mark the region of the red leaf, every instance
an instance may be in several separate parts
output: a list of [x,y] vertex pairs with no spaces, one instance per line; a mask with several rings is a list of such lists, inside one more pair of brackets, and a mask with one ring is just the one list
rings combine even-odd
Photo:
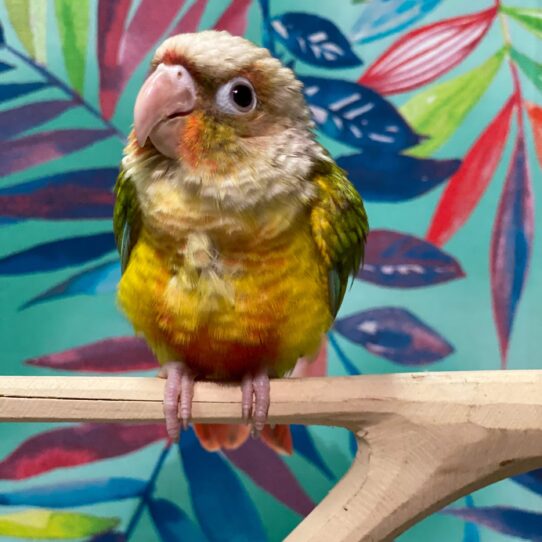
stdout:
[[137,67],[163,34],[184,4],[186,0],[142,0],[122,37],[119,50],[119,61],[122,66],[122,80],[120,85],[122,89]]
[[127,16],[130,8],[131,0],[99,0],[98,11],[98,62],[100,70],[100,104],[103,115],[106,119],[112,118],[120,91],[119,84],[122,74],[121,67],[118,61],[118,54]]
[[153,355],[143,340],[135,337],[121,337],[107,339],[80,347],[40,357],[28,359],[24,362],[29,365],[67,371],[97,372],[110,373],[150,370],[158,367]]
[[496,13],[496,8],[493,7],[485,11],[442,21],[423,27],[406,34],[398,40],[379,58],[368,68],[358,81],[382,94],[391,94],[408,91],[435,79],[448,71],[461,62],[476,46],[488,30]]
[[511,97],[496,117],[487,127],[469,151],[455,175],[450,179],[443,193],[434,215],[426,237],[432,243],[442,247],[463,225],[467,220],[480,200],[493,176],[501,157],[509,130],[512,113],[516,105],[515,98]]
[[32,437],[24,442],[4,460],[0,462],[0,479],[18,480],[35,476],[56,469],[85,464],[130,453],[159,440],[167,438],[165,424],[151,424],[86,424],[51,430]]
[[538,159],[542,167],[542,107],[535,104],[529,102],[525,102],[527,110],[532,126],[536,151]]
[[75,184],[65,184],[61,186],[45,186],[31,193],[12,195],[0,196],[0,216],[18,219],[25,218],[57,219],[100,218],[110,218],[113,212],[114,196],[113,191],[102,188],[90,186],[82,186]]
[[216,30],[225,30],[234,35],[242,36],[246,31],[248,20],[248,10],[253,0],[232,0],[231,4],[227,7],[213,27]]
[[493,308],[501,352],[502,368],[505,368],[510,336],[518,306],[526,280],[532,250],[534,230],[534,203],[526,153],[524,136],[521,127],[516,142],[499,205],[493,229],[490,257],[490,270]]
[[300,515],[305,516],[314,508],[314,504],[282,459],[259,439],[248,439],[241,447],[234,450],[224,450],[224,455],[238,468],[242,470],[260,487]]
[[170,35],[174,35],[182,33],[186,33],[195,32],[198,28],[207,4],[208,0],[196,0],[184,15],[171,32]]
[[0,176],[4,176],[60,157],[95,143],[112,135],[112,131],[108,129],[95,130],[85,129],[65,129],[34,134],[14,140],[4,141],[0,147]]

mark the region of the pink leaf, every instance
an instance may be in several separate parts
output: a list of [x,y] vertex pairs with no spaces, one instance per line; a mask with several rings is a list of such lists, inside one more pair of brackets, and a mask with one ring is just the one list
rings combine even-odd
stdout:
[[526,154],[524,136],[521,125],[501,197],[493,229],[490,257],[490,268],[493,309],[499,341],[503,368],[505,369],[510,337],[516,313],[526,280],[532,249],[534,229],[534,209],[532,189]]
[[134,71],[164,33],[186,0],[142,0],[122,37],[119,50],[119,62],[122,67],[122,74],[121,89],[134,72]]
[[114,373],[157,369],[158,365],[151,351],[143,340],[135,337],[117,337],[103,340],[76,348],[35,358],[27,359],[25,363],[33,366],[50,368],[65,371],[95,372]]
[[196,0],[183,16],[169,35],[174,35],[182,33],[186,33],[195,32],[198,28],[207,4],[208,0]]
[[246,31],[248,20],[248,10],[253,0],[232,0],[231,4],[226,9],[222,14],[214,26],[214,30],[225,30],[234,35],[242,36]]
[[290,508],[302,516],[306,516],[314,507],[314,503],[306,493],[292,473],[280,457],[263,443],[261,439],[248,439],[240,448],[233,450],[224,450],[224,455],[238,468],[242,470],[260,487]]
[[488,30],[496,14],[496,8],[492,7],[488,10],[435,23],[418,29],[406,34],[398,40],[365,71],[359,82],[372,88],[383,95],[409,91],[435,79],[448,71],[461,62],[476,46]]
[[438,204],[426,237],[428,241],[440,246],[444,244],[462,227],[478,204],[493,176],[501,157],[509,131],[512,113],[516,105],[515,98],[511,97],[493,121],[489,124],[469,151],[458,170],[449,181]]
[[86,464],[105,459],[120,456],[137,450],[166,437],[165,425],[160,423],[150,424],[84,424],[56,429],[41,433],[26,440],[0,463],[0,479],[18,480],[31,477],[60,468]]
[[112,118],[119,93],[119,82],[122,76],[122,69],[118,61],[118,54],[127,16],[130,8],[131,0],[99,0],[98,11],[98,36],[97,53],[100,72],[100,103],[102,112],[107,119]]
[[94,130],[86,129],[65,129],[38,133],[17,139],[3,142],[0,148],[0,175],[5,176],[60,157],[90,145],[96,142],[111,136],[113,132],[109,129]]

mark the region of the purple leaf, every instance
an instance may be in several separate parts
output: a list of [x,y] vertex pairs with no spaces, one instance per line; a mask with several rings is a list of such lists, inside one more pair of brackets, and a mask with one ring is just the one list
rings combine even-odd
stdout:
[[44,132],[30,135],[14,140],[3,142],[0,148],[0,175],[5,176],[60,157],[88,146],[113,135],[112,129],[69,129]]
[[397,202],[409,200],[422,195],[443,183],[448,178],[455,173],[461,164],[460,160],[451,159],[443,160],[417,158],[376,149],[364,149],[359,154],[337,157],[337,164],[347,172],[349,178],[366,201],[389,202]]
[[314,508],[315,504],[306,493],[282,459],[259,439],[248,439],[241,447],[231,450],[224,450],[224,454],[235,466],[243,471],[259,486],[298,514],[304,517]]
[[123,533],[114,532],[111,532],[99,535],[98,535],[88,540],[88,542],[126,542],[126,538]]
[[24,479],[57,469],[92,463],[104,459],[125,455],[167,437],[164,423],[132,424],[92,424],[88,423],[51,430],[32,436],[20,445],[0,463],[0,479],[17,480]]
[[294,451],[302,456],[317,468],[330,480],[334,480],[335,476],[326,464],[316,446],[309,430],[306,426],[300,425],[290,425]]
[[22,251],[0,258],[0,275],[16,275],[51,271],[80,265],[98,258],[113,250],[115,246],[113,234],[108,232],[74,237],[43,243]]
[[208,452],[202,448],[193,430],[188,430],[182,434],[179,447],[185,476],[189,486],[194,511],[202,529],[208,538],[213,541],[245,540],[250,541],[263,541],[267,540],[264,527],[255,506],[241,482],[226,460],[220,454],[213,452]]
[[0,112],[0,140],[4,140],[9,139],[20,133],[37,126],[57,117],[67,110],[75,105],[75,102],[66,100],[52,100],[50,101],[39,102],[23,105],[16,108]]
[[29,83],[12,83],[0,84],[0,102],[1,102],[21,97],[33,92],[49,87],[49,84],[44,82],[33,82]]
[[454,351],[453,347],[441,336],[411,313],[405,309],[393,307],[382,307],[361,312],[336,321],[334,328],[341,334],[348,339],[363,346],[373,354],[402,365],[426,365],[440,360]]
[[328,19],[312,14],[296,12],[287,12],[271,19],[271,26],[276,36],[292,54],[306,63],[325,68],[341,68],[358,66],[363,63],[352,50],[350,43],[335,24]]
[[51,186],[60,187],[68,187],[72,185],[112,191],[119,172],[118,168],[96,168],[58,173],[26,182],[0,189],[0,196],[19,195],[31,194],[40,189]]
[[178,22],[174,28],[170,33],[171,36],[181,33],[186,33],[195,32],[198,28],[207,4],[208,0],[195,0],[194,2]]
[[131,478],[110,478],[71,482],[63,482],[32,487],[7,493],[0,493],[0,506],[22,506],[41,507],[58,509],[82,506],[131,498],[141,495],[146,488],[148,482]]
[[304,94],[315,122],[320,130],[328,136],[356,148],[377,147],[388,150],[399,151],[415,145],[423,139],[413,131],[393,105],[368,87],[349,81],[308,76],[298,77],[304,85]]
[[442,513],[463,519],[486,527],[500,533],[509,535],[523,539],[538,542],[542,542],[542,514],[510,507],[496,507],[459,508],[445,509]]
[[151,515],[153,522],[162,542],[177,542],[181,535],[183,542],[205,542],[208,540],[198,526],[174,503],[164,499],[151,499],[148,503],[149,511]]
[[494,314],[498,335],[503,369],[505,367],[510,338],[517,309],[526,280],[532,249],[534,229],[534,212],[532,188],[525,152],[525,143],[523,134],[520,130],[511,160],[504,187],[499,204],[493,230],[490,257],[490,272]]
[[428,286],[437,284],[464,277],[464,273],[458,262],[451,256],[429,242],[411,235],[388,230],[372,230],[369,235],[365,251],[365,263],[358,273],[357,278],[381,286],[393,288],[410,288]]
[[156,369],[158,365],[151,351],[142,339],[134,337],[121,337],[107,339],[76,348],[35,358],[28,359],[24,362],[29,365],[66,371],[112,373],[149,370]]
[[510,478],[517,483],[542,496],[542,469],[538,469],[529,472]]
[[43,302],[82,294],[89,295],[100,294],[114,292],[121,277],[120,263],[117,259],[85,270],[74,275],[30,300],[20,307],[24,309]]
[[252,3],[252,0],[231,0],[231,2],[226,8],[212,28],[216,30],[224,30],[234,35],[243,36],[246,30],[248,22],[248,11]]

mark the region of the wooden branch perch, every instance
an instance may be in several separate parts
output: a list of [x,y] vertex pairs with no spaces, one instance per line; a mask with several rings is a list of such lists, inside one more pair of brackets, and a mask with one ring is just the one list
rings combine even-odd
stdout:
[[[424,517],[469,492],[511,475],[542,467],[542,371],[487,371],[481,372],[426,373],[335,378],[283,379],[272,382],[269,418],[272,423],[295,423],[343,426],[356,433],[360,450],[349,471],[331,492],[287,538],[287,542],[342,542],[390,540]],[[0,421],[158,421],[163,419],[162,400],[164,381],[154,378],[90,377],[0,377]],[[240,422],[241,391],[238,385],[223,385],[203,382],[196,385],[192,415],[196,422]]]

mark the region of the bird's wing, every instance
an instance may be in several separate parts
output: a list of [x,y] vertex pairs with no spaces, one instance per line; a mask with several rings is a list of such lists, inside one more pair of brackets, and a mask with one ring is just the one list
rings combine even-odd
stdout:
[[116,197],[113,220],[113,226],[116,243],[120,254],[122,272],[124,272],[128,264],[131,252],[137,241],[141,230],[141,213],[135,187],[132,181],[121,167],[115,186],[114,190]]
[[329,267],[329,301],[332,314],[336,316],[345,294],[349,276],[357,273],[364,256],[364,248],[369,228],[367,217],[361,197],[346,176],[345,172],[332,161],[321,160],[315,168],[312,179],[317,189],[317,197],[312,209],[310,218],[313,236],[322,258]]

